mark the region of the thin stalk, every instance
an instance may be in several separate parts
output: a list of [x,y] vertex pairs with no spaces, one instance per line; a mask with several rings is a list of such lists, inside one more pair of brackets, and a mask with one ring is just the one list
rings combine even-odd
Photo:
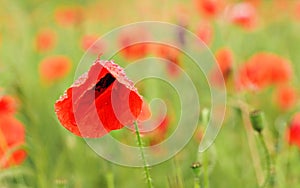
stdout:
[[195,177],[194,180],[194,188],[200,188],[200,184],[199,177]]
[[108,188],[114,188],[114,177],[112,172],[110,172],[106,174],[106,179]]
[[153,188],[152,180],[150,174],[149,166],[148,166],[146,158],[144,152],[143,148],[143,144],[140,134],[138,126],[136,121],[135,123],[134,121],[134,125],[136,133],[137,138],[138,146],[140,150],[141,156],[143,163],[143,168],[146,176],[146,180],[147,182],[148,188]]
[[266,163],[266,174],[264,182],[261,187],[261,188],[265,188],[266,187],[270,184],[271,176],[271,158],[266,144],[263,136],[261,132],[259,132],[259,139],[261,143],[265,157]]

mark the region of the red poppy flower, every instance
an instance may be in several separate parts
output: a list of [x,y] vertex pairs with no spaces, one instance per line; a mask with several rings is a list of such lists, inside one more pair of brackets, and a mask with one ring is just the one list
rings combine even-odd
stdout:
[[291,78],[292,71],[291,67],[287,60],[278,56],[274,54],[266,53],[258,53],[251,58],[243,65],[239,71],[237,80],[237,84],[238,88],[261,89],[269,85],[274,84],[279,84],[287,82]]
[[83,36],[83,37],[81,41],[81,45],[82,49],[86,51],[87,50],[89,50],[89,52],[94,54],[98,54],[102,53],[102,52],[104,48],[104,44],[103,44],[98,41],[97,42],[98,37],[93,35],[87,35]]
[[36,47],[38,51],[42,52],[50,50],[54,47],[55,41],[55,33],[51,30],[43,30],[38,33],[36,39]]
[[211,24],[207,22],[205,23],[201,23],[198,27],[197,31],[197,35],[206,45],[210,45],[212,41],[213,35],[213,29],[211,25],[209,25]]
[[39,72],[42,79],[44,81],[48,83],[50,83],[58,80],[63,78],[70,72],[72,64],[69,58],[64,56],[51,56],[53,57],[48,57],[43,60],[42,61],[39,66]]
[[287,139],[289,144],[291,145],[295,145],[299,147],[300,149],[300,113],[297,113],[293,118],[290,124],[290,126],[287,131]]
[[164,140],[167,134],[169,128],[170,120],[168,116],[166,116],[162,121],[157,127],[157,128],[150,132],[143,133],[144,136],[149,139],[150,143],[150,145],[154,145],[158,144]]
[[257,19],[257,13],[255,8],[253,5],[253,4],[246,2],[242,2],[237,4],[236,4],[232,7],[229,10],[229,18],[231,22],[246,29],[251,29],[256,25]]
[[232,52],[229,48],[224,48],[219,50],[215,53],[215,56],[220,70],[222,74],[218,74],[217,67],[213,69],[213,70],[211,73],[211,79],[212,83],[219,85],[221,85],[221,84],[223,80],[226,81],[231,71],[233,61],[233,57]]
[[199,12],[204,16],[208,18],[211,18],[217,16],[220,12],[223,6],[223,0],[196,0],[196,6]]
[[154,51],[155,55],[156,55],[159,57],[168,61],[167,67],[168,73],[172,76],[178,76],[179,72],[179,70],[178,66],[180,66],[179,55],[180,55],[180,51],[174,47],[162,44],[152,44],[152,48]]
[[[0,164],[1,168],[7,168],[11,166],[20,164],[25,160],[26,156],[26,152],[22,149],[18,149],[15,151],[13,151],[15,148],[20,146],[24,144],[25,140],[25,131],[23,126],[22,123],[17,120],[11,116],[0,117]],[[10,156],[9,153],[13,150],[12,154]]]
[[3,116],[13,115],[16,111],[17,104],[15,99],[13,97],[6,95],[2,96],[0,96],[0,119],[2,115]]
[[290,109],[295,105],[297,98],[297,94],[294,88],[286,86],[284,87],[280,87],[277,89],[276,96],[276,101],[278,105],[281,109],[286,110]]
[[119,38],[119,45],[122,49],[120,52],[125,58],[130,59],[138,59],[146,56],[149,52],[150,48],[150,44],[148,43],[147,42],[148,37],[148,33],[142,29],[138,29],[140,30],[134,30],[130,33],[122,33]]
[[55,111],[59,120],[64,127],[78,136],[94,138],[102,136],[113,130],[120,129],[126,125],[131,125],[138,117],[141,111],[143,101],[137,90],[132,83],[126,76],[122,68],[110,61],[97,60],[91,67],[88,72],[84,74],[68,89],[66,91],[55,104]]
[[299,0],[296,2],[295,9],[295,16],[297,20],[300,20],[300,0]]
[[81,8],[79,7],[59,7],[55,12],[55,18],[58,24],[59,24],[63,26],[68,26],[78,24],[83,20],[83,12]]

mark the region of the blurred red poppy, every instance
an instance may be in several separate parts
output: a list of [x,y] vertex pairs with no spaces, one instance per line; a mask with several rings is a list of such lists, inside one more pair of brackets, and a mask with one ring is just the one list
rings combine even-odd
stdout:
[[54,47],[55,43],[55,33],[51,30],[42,30],[37,34],[36,41],[36,49],[40,52],[42,52],[50,50]]
[[201,14],[202,15],[207,18],[212,18],[218,15],[221,11],[224,3],[223,0],[196,0],[196,7]]
[[294,8],[295,12],[295,18],[298,20],[300,20],[300,0],[298,0],[295,5],[295,10]]
[[55,18],[58,24],[62,25],[63,26],[67,26],[79,24],[83,19],[83,12],[81,8],[79,7],[61,7],[57,9],[56,8],[55,14]]
[[120,129],[127,125],[131,125],[138,117],[141,111],[143,102],[141,97],[131,81],[126,76],[122,68],[110,61],[97,60],[91,67],[88,72],[84,74],[69,88],[65,92],[55,104],[55,111],[59,120],[64,127],[73,133],[79,136],[93,138],[100,137],[113,130]]
[[16,148],[22,146],[25,142],[25,130],[22,124],[22,123],[17,120],[12,116],[6,116],[0,118],[0,164],[1,168],[7,168],[11,166],[20,164],[25,160],[26,156],[26,152],[22,149],[18,149]]
[[149,139],[150,143],[150,145],[154,145],[158,144],[164,140],[168,132],[169,124],[170,124],[170,120],[168,116],[165,116],[165,117],[159,125],[154,130],[150,132],[144,133],[144,136]]
[[98,37],[94,35],[87,35],[83,36],[83,37],[81,41],[81,45],[82,49],[86,51],[89,50],[89,52],[95,54],[99,54],[103,53],[104,46],[105,45],[99,42],[101,41],[97,41]]
[[146,56],[149,52],[150,48],[150,44],[147,42],[148,38],[148,34],[145,30],[141,29],[137,29],[139,30],[134,30],[131,32],[122,33],[119,38],[119,45],[122,49],[120,52],[125,58],[130,59],[132,60],[141,58]]
[[279,84],[284,83],[290,80],[292,72],[292,69],[288,61],[288,60],[274,54],[268,53],[258,53],[248,60],[240,69],[237,76],[237,87],[240,89],[245,88],[257,90],[255,89],[261,89],[269,85],[274,84]]
[[13,115],[16,111],[17,104],[16,101],[13,97],[6,95],[2,96],[0,96],[0,119],[3,116]]
[[[227,79],[231,71],[233,60],[233,56],[232,51],[228,48],[221,48],[223,49],[219,49],[215,54],[215,57],[217,61],[219,67],[215,67],[211,73],[211,79],[212,83],[219,85],[221,85],[221,83]],[[223,74],[219,74],[217,69],[219,68],[221,72]]]
[[159,57],[168,61],[167,68],[169,75],[174,76],[178,76],[180,68],[179,70],[178,66],[180,66],[179,55],[180,57],[180,51],[174,47],[168,45],[160,44],[152,44],[152,49],[157,57]]
[[209,22],[203,22],[202,24],[201,22],[197,29],[196,33],[199,38],[207,45],[209,46],[211,44],[213,37],[213,29]]
[[295,145],[299,147],[300,149],[300,113],[297,113],[293,118],[290,124],[290,126],[287,131],[287,140],[290,145]]
[[252,29],[256,25],[258,16],[255,8],[253,5],[253,4],[246,2],[242,2],[232,6],[229,10],[228,15],[229,13],[229,20],[233,23],[246,29]]
[[72,65],[71,61],[68,57],[64,56],[50,56],[52,57],[48,57],[42,60],[39,66],[39,72],[42,79],[44,81],[47,83],[51,83],[58,80],[63,78],[70,72]]
[[276,101],[278,105],[281,109],[286,110],[290,109],[295,106],[295,104],[297,99],[297,95],[296,91],[293,87],[287,86],[282,86],[278,88],[276,94]]

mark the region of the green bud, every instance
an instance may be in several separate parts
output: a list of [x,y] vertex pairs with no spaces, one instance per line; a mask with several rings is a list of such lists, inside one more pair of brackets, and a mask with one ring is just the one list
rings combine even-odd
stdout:
[[252,111],[250,114],[250,119],[253,129],[259,132],[261,132],[263,130],[264,126],[264,116],[263,112],[259,110],[254,110],[256,111]]
[[196,162],[192,164],[191,167],[193,170],[195,177],[199,177],[200,175],[200,169],[202,165],[198,162]]

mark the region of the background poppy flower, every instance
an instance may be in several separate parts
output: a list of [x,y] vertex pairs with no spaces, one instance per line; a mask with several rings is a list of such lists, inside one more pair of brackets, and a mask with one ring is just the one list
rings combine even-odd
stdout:
[[[219,85],[224,81],[222,80],[226,81],[231,71],[233,61],[233,57],[232,52],[229,48],[221,48],[223,49],[219,49],[215,54],[215,57],[219,67],[216,67],[212,70],[211,75],[211,79],[212,83]],[[219,74],[217,69],[220,69],[221,73],[222,74]]]
[[221,10],[221,9],[223,5],[223,0],[196,0],[196,6],[201,15],[202,15],[207,18],[212,18],[218,15]]
[[51,56],[53,57],[48,57],[42,60],[39,66],[39,72],[42,79],[44,81],[47,83],[51,83],[58,80],[63,78],[70,72],[72,65],[71,61],[68,57],[64,56]]
[[154,145],[158,144],[164,140],[167,134],[170,122],[170,118],[167,116],[165,116],[161,123],[156,127],[153,131],[144,133],[144,136],[149,139],[149,141],[150,145]]
[[81,8],[79,7],[59,7],[55,12],[55,18],[58,24],[63,26],[67,26],[79,24],[83,19],[83,12]]
[[[25,140],[25,130],[22,124],[22,123],[17,120],[12,116],[6,116],[0,118],[0,164],[1,168],[6,168],[11,166],[20,164],[25,160],[26,156],[26,152],[22,149],[18,149],[15,151],[13,151],[15,148],[20,146],[24,144]],[[9,153],[13,150],[12,154],[10,156]]]
[[98,54],[102,53],[104,48],[104,44],[100,43],[101,42],[96,40],[98,40],[98,37],[94,35],[86,35],[82,37],[81,44],[82,49],[86,51],[89,50],[89,52],[94,54]]
[[150,44],[146,42],[140,42],[143,41],[147,41],[148,37],[148,33],[145,30],[141,29],[137,29],[139,30],[134,30],[131,32],[122,33],[119,38],[119,45],[122,50],[120,52],[125,58],[130,59],[138,59],[146,56],[149,52],[150,48]]
[[3,116],[13,115],[16,111],[17,104],[16,101],[13,97],[6,95],[2,96],[0,96],[0,119]]
[[162,44],[152,44],[152,49],[153,49],[156,56],[166,60],[168,61],[167,67],[168,73],[172,76],[178,76],[179,72],[178,66],[180,66],[179,55],[180,55],[180,51],[174,47]]
[[207,45],[209,46],[211,44],[213,37],[213,29],[210,23],[206,22],[204,22],[200,24],[197,29],[196,33],[199,38]]
[[295,105],[297,98],[297,94],[294,88],[289,86],[282,86],[278,88],[276,92],[276,101],[278,105],[282,110],[286,110],[290,109],[295,106]]
[[50,50],[54,47],[55,43],[55,33],[51,30],[42,30],[37,34],[36,41],[36,49],[40,52],[42,52]]
[[253,5],[253,4],[246,2],[242,2],[234,5],[229,9],[229,18],[232,23],[242,27],[246,29],[251,29],[256,25],[257,21],[257,13],[255,8]]
[[126,76],[122,68],[110,61],[97,60],[91,67],[88,72],[82,75],[65,93],[55,104],[55,111],[59,120],[64,127],[73,133],[79,136],[93,138],[102,136],[113,130],[120,129],[126,125],[131,125],[138,117],[141,111],[143,101],[133,84]]
[[287,140],[290,145],[295,145],[299,147],[300,149],[300,113],[297,113],[293,118],[290,124],[290,126],[287,131]]
[[261,89],[269,85],[274,84],[280,84],[285,83],[290,80],[292,72],[291,66],[287,60],[281,57],[274,54],[268,53],[263,53],[263,52],[255,55],[246,62],[240,69],[238,73],[237,84],[238,88],[258,89]]

